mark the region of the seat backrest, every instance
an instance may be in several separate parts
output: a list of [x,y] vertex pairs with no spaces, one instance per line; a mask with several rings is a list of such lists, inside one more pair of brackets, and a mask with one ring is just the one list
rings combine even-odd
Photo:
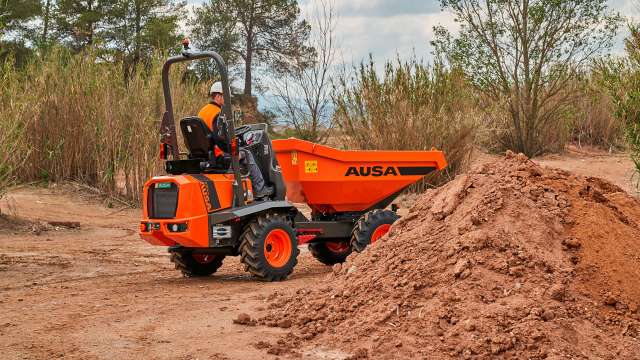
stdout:
[[208,159],[209,153],[212,149],[211,132],[202,119],[198,117],[188,117],[180,120],[180,126],[186,147],[189,151],[189,158],[197,158]]

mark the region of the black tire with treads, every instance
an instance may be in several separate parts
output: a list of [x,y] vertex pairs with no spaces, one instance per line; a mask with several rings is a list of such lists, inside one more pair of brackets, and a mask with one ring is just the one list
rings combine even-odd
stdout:
[[400,217],[394,212],[389,210],[377,209],[368,212],[361,216],[352,230],[351,247],[354,251],[361,252],[370,244],[372,235],[379,226],[387,224],[392,224]]
[[[245,265],[245,270],[264,281],[281,281],[287,278],[292,272],[297,263],[297,257],[299,254],[299,250],[297,246],[297,239],[289,218],[285,215],[274,212],[269,212],[258,216],[246,225],[240,239],[241,242],[240,247],[241,262]],[[280,229],[285,231],[288,235],[291,242],[291,252],[286,264],[280,267],[272,267],[267,260],[265,252],[265,241],[268,234],[274,229]]]
[[[351,254],[352,250],[350,246],[344,251],[340,252],[336,252],[327,247],[326,242],[318,242],[316,243],[309,243],[308,248],[310,252],[317,260],[326,265],[333,265],[339,263],[343,263],[346,259],[349,254]],[[349,243],[349,239],[342,240]]]
[[213,256],[213,260],[207,263],[200,263],[193,258],[193,253],[189,251],[173,251],[171,253],[170,260],[175,264],[175,268],[181,271],[185,277],[202,277],[209,276],[216,272],[222,265],[225,255],[209,255]]

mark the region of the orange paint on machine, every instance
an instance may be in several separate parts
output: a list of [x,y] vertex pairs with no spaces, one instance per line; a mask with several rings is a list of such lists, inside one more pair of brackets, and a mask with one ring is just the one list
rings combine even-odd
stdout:
[[287,196],[290,201],[306,203],[314,210],[326,213],[353,211],[362,211],[389,197],[421,179],[431,172],[444,169],[447,165],[444,155],[441,151],[344,151],[298,139],[292,138],[284,140],[273,140],[273,146],[281,168],[287,188]]
[[[189,49],[189,42],[185,40],[182,54],[168,59],[163,67],[162,80],[166,111],[161,121],[160,158],[165,161],[166,175],[156,176],[145,183],[143,197],[143,217],[139,225],[141,238],[152,245],[168,247],[171,260],[185,277],[208,276],[216,272],[227,257],[238,256],[248,272],[262,281],[282,281],[295,270],[300,245],[307,245],[310,252],[318,261],[328,265],[344,262],[352,251],[360,252],[375,242],[385,241],[385,236],[399,217],[392,202],[405,189],[432,172],[444,169],[448,164],[442,151],[345,151],[293,138],[271,141],[267,124],[253,124],[237,126],[230,106],[231,96],[226,68],[220,55],[212,51],[197,52]],[[182,118],[177,127],[174,120],[169,71],[173,64],[202,59],[214,60],[222,79],[211,86],[210,95],[221,110],[205,119],[195,116]],[[311,209],[311,214],[303,214],[293,203],[306,203]],[[186,152],[179,151],[177,128],[181,129]]]

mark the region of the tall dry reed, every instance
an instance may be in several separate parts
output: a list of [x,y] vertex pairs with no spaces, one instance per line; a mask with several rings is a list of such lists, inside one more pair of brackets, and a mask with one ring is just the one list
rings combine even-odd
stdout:
[[615,113],[616,110],[614,102],[604,83],[603,75],[599,68],[595,67],[579,84],[581,88],[579,94],[575,99],[573,105],[574,111],[572,115],[571,126],[571,142],[578,146],[587,145],[598,147],[611,151],[616,150],[621,150],[625,147],[624,128],[623,122],[616,118]]
[[[14,135],[2,135],[19,140],[20,152],[11,152],[3,162],[20,181],[47,180],[52,181],[71,180],[83,182],[107,193],[124,197],[139,202],[142,185],[149,177],[160,172],[162,163],[158,160],[158,129],[164,106],[161,87],[161,64],[160,57],[145,68],[140,68],[124,83],[121,67],[101,60],[92,54],[71,55],[63,50],[55,50],[45,57],[29,64],[20,72],[6,67],[3,71],[2,86],[4,90],[0,96],[0,129],[18,129]],[[181,81],[184,68],[176,67],[172,74],[176,117],[195,114],[206,100],[206,84],[198,85]]]
[[[335,110],[334,121],[346,136],[345,143],[346,147],[362,149],[427,150],[434,147],[444,151],[449,165],[446,171],[427,179],[428,183],[435,184],[448,180],[463,170],[468,163],[472,153],[476,128],[480,119],[475,107],[476,100],[462,73],[436,65],[427,65],[415,60],[404,62],[399,61],[386,63],[383,75],[379,76],[372,61],[359,67],[352,76],[343,75],[339,78],[334,96]],[[423,190],[427,183],[413,190]]]
[[18,173],[21,171],[26,159],[29,155],[30,149],[24,136],[29,121],[14,121],[20,114],[26,111],[29,106],[27,102],[20,101],[16,101],[7,95],[11,86],[19,81],[19,77],[17,73],[13,71],[11,65],[13,61],[6,61],[0,69],[0,84],[2,84],[3,91],[0,95],[0,197],[1,199],[9,187],[18,181]]

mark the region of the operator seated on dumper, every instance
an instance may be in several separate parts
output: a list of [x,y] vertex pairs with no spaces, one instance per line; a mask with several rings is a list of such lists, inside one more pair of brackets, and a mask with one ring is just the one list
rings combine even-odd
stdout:
[[[224,104],[223,90],[221,82],[215,82],[211,87],[209,94],[210,98],[209,103],[202,108],[197,116],[204,121],[213,134],[214,146],[214,153],[215,157],[224,156],[224,152],[220,148],[218,144],[222,145],[222,148],[226,148],[227,141],[222,133],[223,129],[219,115]],[[256,162],[252,153],[246,149],[241,148],[239,156],[241,163],[247,166],[249,173],[249,177],[251,181],[255,198],[259,199],[273,194],[274,188],[266,185],[264,178]]]

